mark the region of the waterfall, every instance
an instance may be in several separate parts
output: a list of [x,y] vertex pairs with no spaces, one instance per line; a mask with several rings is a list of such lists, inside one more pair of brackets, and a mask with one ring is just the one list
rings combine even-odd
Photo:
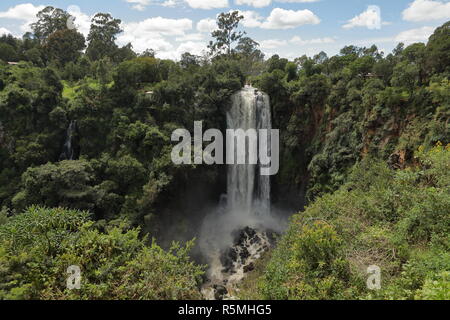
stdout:
[[[270,181],[270,176],[262,175],[260,171],[264,166],[259,162],[255,164],[249,164],[249,144],[247,140],[246,147],[246,164],[239,164],[229,165],[227,171],[227,190],[226,201],[222,201],[218,208],[204,219],[199,239],[199,246],[207,258],[209,267],[207,274],[208,280],[201,290],[206,299],[233,299],[237,284],[244,278],[247,273],[254,269],[254,264],[274,243],[276,232],[281,231],[281,225],[279,220],[271,214]],[[233,95],[231,108],[227,111],[227,127],[234,130],[241,129],[245,131],[249,129],[267,129],[267,149],[271,146],[270,140],[271,118],[270,102],[268,95],[250,86],[246,86],[245,88]],[[227,150],[231,150],[228,144],[237,142],[227,140]],[[266,155],[271,156],[270,148]],[[235,158],[238,150],[234,148]],[[262,146],[258,142],[258,147]]]
[[78,135],[78,129],[76,120],[72,120],[69,125],[66,131],[66,136],[65,141],[62,152],[59,158],[59,161],[68,160],[77,160],[79,156]]
[[[270,177],[261,175],[260,170],[262,165],[258,162],[258,165],[249,164],[249,147],[247,143],[246,156],[246,164],[240,164],[230,165],[228,169],[227,185],[228,201],[229,211],[239,211],[243,214],[248,215],[268,215],[270,212]],[[227,123],[228,129],[241,129],[245,130],[252,129],[271,129],[271,118],[270,103],[268,95],[250,86],[246,86],[244,89],[235,94],[232,98],[232,106],[227,113]],[[270,134],[268,130],[267,143],[267,147],[270,148]],[[227,141],[227,144],[235,142],[233,141]]]

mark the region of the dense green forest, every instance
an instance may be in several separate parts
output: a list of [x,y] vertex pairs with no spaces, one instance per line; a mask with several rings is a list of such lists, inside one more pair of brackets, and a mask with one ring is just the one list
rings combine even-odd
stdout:
[[[450,21],[435,30],[427,44],[398,45],[391,54],[380,52],[377,47],[346,46],[335,56],[329,57],[323,52],[290,61],[279,56],[265,57],[256,43],[240,30],[238,12],[220,15],[208,56],[183,55],[179,61],[157,59],[152,48],[138,55],[131,46],[117,47],[116,39],[121,30],[121,21],[108,14],[96,14],[88,37],[67,27],[68,12],[48,6],[38,14],[38,20],[22,39],[0,36],[0,299],[202,299],[200,288],[206,266],[194,262],[189,252],[195,247],[196,225],[226,189],[226,166],[175,166],[170,159],[172,131],[180,127],[193,131],[193,122],[203,120],[205,128],[225,128],[230,97],[248,82],[270,95],[274,128],[280,128],[280,173],[272,179],[273,206],[301,211],[292,218],[287,232],[280,237],[277,247],[266,255],[242,284],[241,297],[256,299],[450,299],[450,109]],[[371,291],[365,287],[366,265],[378,265],[382,270],[383,290]],[[83,287],[76,291],[66,289],[67,266],[76,264],[83,268]],[[69,130],[72,138],[74,154],[63,152]]]

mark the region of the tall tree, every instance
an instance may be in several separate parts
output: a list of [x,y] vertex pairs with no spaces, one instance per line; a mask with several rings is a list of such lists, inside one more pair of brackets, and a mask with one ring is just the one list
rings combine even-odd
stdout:
[[75,30],[65,29],[54,32],[54,33],[49,36],[44,46],[45,51],[49,59],[55,61],[58,65],[63,66],[67,63],[71,61],[76,61],[81,55],[82,51],[85,47],[85,39],[83,35]]
[[245,32],[237,31],[235,30],[239,27],[239,23],[244,17],[237,11],[226,13],[222,13],[218,16],[217,20],[218,30],[212,31],[212,37],[215,38],[215,42],[211,41],[208,47],[212,53],[219,53],[224,49],[229,56],[233,51],[232,45],[241,39],[245,34]]
[[86,53],[90,59],[96,61],[107,56],[108,57],[113,58],[118,49],[118,47],[115,42],[117,35],[123,31],[120,26],[122,20],[118,19],[114,19],[110,14],[102,13],[98,13],[93,17],[90,32],[87,39],[89,43]]
[[181,55],[180,65],[184,68],[187,69],[193,66],[198,67],[200,64],[200,57],[192,54],[188,52],[186,52]]
[[237,46],[236,46],[235,50],[240,59],[242,63],[241,64],[243,71],[246,76],[255,76],[261,73],[263,66],[264,58],[264,54],[258,49],[259,45],[256,41],[248,37],[242,37],[239,41]]
[[258,43],[249,37],[242,37],[241,39],[240,37],[238,44],[235,49],[237,53],[246,56],[251,57],[255,59],[260,61],[264,59],[264,54],[258,49],[259,45],[259,43]]
[[7,61],[13,61],[17,60],[17,53],[15,49],[10,45],[6,43],[1,43],[0,41],[0,60]]
[[138,56],[143,57],[148,57],[155,58],[156,54],[155,50],[150,48],[148,49],[147,49]]
[[34,35],[39,41],[43,42],[53,33],[57,31],[67,29],[67,22],[70,16],[70,14],[63,10],[58,8],[55,8],[51,6],[46,7],[37,14],[38,21],[30,25],[33,31]]
[[429,59],[430,63],[434,69],[438,72],[450,71],[450,21],[440,27],[436,29],[432,36],[429,39],[428,45],[427,47],[429,55]]

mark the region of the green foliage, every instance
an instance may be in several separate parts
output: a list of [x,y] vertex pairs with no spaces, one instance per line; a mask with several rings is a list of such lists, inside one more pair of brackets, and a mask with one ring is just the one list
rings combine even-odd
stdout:
[[17,59],[17,53],[15,49],[10,45],[5,43],[0,43],[0,60],[2,60],[6,62],[11,61],[16,61]]
[[[273,126],[287,129],[281,131],[282,172],[276,179],[279,185],[288,185],[299,193],[307,187],[307,198],[311,200],[327,192],[337,190],[346,180],[352,166],[367,155],[386,159],[398,158],[398,163],[393,165],[402,167],[412,160],[411,156],[421,143],[431,146],[440,141],[448,141],[450,129],[448,122],[449,98],[446,94],[448,77],[445,68],[430,70],[430,52],[434,50],[439,54],[446,55],[444,33],[448,28],[444,25],[436,31],[428,45],[414,44],[407,47],[400,45],[390,54],[385,57],[375,46],[368,48],[349,46],[342,49],[339,55],[329,58],[323,53],[311,58],[304,56],[290,62],[275,55],[266,61],[266,71],[255,79],[256,85],[271,96]],[[280,201],[289,200],[280,195]],[[292,165],[294,158],[298,165]]]
[[343,248],[343,243],[332,226],[323,221],[304,220],[302,225],[300,222],[294,223],[278,249],[284,248],[290,251],[277,251],[274,255],[268,266],[261,283],[261,294],[264,299],[299,299],[304,300],[341,299],[347,297],[346,286],[350,279],[349,263],[345,259]]
[[438,275],[437,279],[427,279],[424,284],[422,289],[416,294],[416,299],[421,300],[450,300],[450,272],[443,272]]
[[[418,165],[404,170],[394,171],[378,160],[367,159],[355,166],[347,183],[334,193],[319,198],[303,212],[293,217],[288,231],[282,238],[267,265],[264,275],[260,278],[259,297],[274,299],[448,299],[450,257],[448,253],[450,228],[450,200],[449,178],[450,148],[439,145],[427,151],[422,147],[417,154]],[[382,271],[382,290],[370,291],[365,288],[366,270],[369,265],[378,265]]]
[[394,73],[391,81],[394,86],[401,87],[405,87],[411,95],[418,83],[419,77],[419,73],[420,71],[417,65],[405,61],[398,64],[394,69]]
[[438,72],[442,72],[449,71],[450,59],[450,22],[448,22],[436,29],[432,36],[430,37],[429,42],[427,47],[429,54],[429,59],[430,63],[434,68]]
[[33,204],[39,204],[51,207],[61,206],[82,209],[91,209],[89,204],[93,202],[94,192],[92,185],[94,178],[93,168],[85,161],[64,161],[57,164],[48,164],[34,168],[29,168],[23,175],[22,180],[23,190],[15,196],[12,202],[17,209],[21,210]]
[[83,35],[77,31],[68,29],[63,29],[65,30],[60,30],[53,33],[47,39],[43,48],[46,52],[47,57],[51,60],[56,62],[58,65],[63,66],[72,61],[76,61],[77,59],[81,57],[81,52],[85,47],[85,40]]
[[[200,299],[198,284],[203,271],[201,267],[197,266],[190,261],[188,253],[193,244],[189,242],[185,248],[175,244],[167,253],[153,242],[150,246],[146,246],[146,239],[139,239],[139,229],[126,229],[124,223],[117,227],[111,226],[103,233],[96,229],[88,217],[88,213],[61,209],[48,209],[37,207],[31,207],[22,214],[8,219],[6,223],[0,226],[0,292],[0,299],[41,299],[45,300],[88,299],[152,300],[159,299]],[[81,290],[70,290],[66,288],[67,268],[72,265],[81,267]]]
[[109,56],[113,61],[118,50],[118,46],[114,43],[118,34],[122,32],[121,27],[120,29],[121,20],[113,18],[110,14],[104,13],[97,13],[92,19],[91,29],[87,39],[89,42],[86,53],[89,58],[93,61],[95,61]]
[[259,44],[252,39],[248,37],[243,37],[239,39],[238,44],[235,49],[237,57],[240,61],[240,65],[243,72],[246,77],[258,76],[261,72],[264,67],[264,54],[258,48]]
[[[64,70],[44,69],[23,64],[5,69],[0,104],[1,115],[0,120],[7,132],[5,144],[10,149],[2,149],[1,159],[4,168],[0,174],[2,185],[0,193],[2,203],[17,212],[32,204],[51,206],[63,206],[74,209],[91,210],[97,219],[115,219],[119,214],[129,217],[134,224],[143,223],[145,217],[151,216],[156,217],[149,227],[156,230],[160,213],[155,214],[164,203],[178,202],[179,195],[177,189],[186,183],[192,168],[175,167],[170,159],[171,144],[170,137],[173,130],[182,127],[191,128],[194,120],[203,120],[208,127],[222,127],[225,122],[225,115],[230,96],[242,87],[245,79],[239,61],[219,58],[200,67],[195,74],[171,61],[145,57],[133,59],[119,64],[107,56],[94,62],[84,56],[64,65]],[[65,138],[66,129],[72,120],[77,120],[79,143],[82,161],[57,163]],[[217,177],[217,168],[210,168],[210,175]],[[60,33],[50,35],[49,40]],[[60,81],[58,73],[65,79]]]
[[67,29],[67,22],[70,16],[67,12],[61,9],[52,7],[53,6],[47,6],[37,14],[38,21],[30,25],[34,34],[34,36],[42,42],[46,41],[53,33]]
[[63,109],[59,108],[62,101],[61,94],[62,88],[57,75],[53,70],[35,68],[28,64],[22,64],[8,68],[8,72],[3,78],[4,87],[0,94],[0,122],[5,133],[0,145],[1,153],[0,160],[0,184],[4,187],[0,201],[7,205],[17,188],[18,177],[30,166],[41,165],[47,162],[56,160],[60,152],[60,136],[64,131],[67,123],[58,121],[65,121],[66,117]]
[[116,76],[114,77],[115,85],[120,88],[132,86],[138,87],[144,84],[152,84],[164,80],[164,70],[162,70],[160,61],[154,58],[148,57],[135,58],[137,59],[124,62],[118,66]]

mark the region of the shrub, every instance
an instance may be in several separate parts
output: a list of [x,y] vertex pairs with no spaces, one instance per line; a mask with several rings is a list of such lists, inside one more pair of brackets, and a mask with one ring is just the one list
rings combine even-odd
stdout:
[[[0,227],[0,299],[53,299],[57,300],[76,299],[200,299],[201,295],[198,289],[203,269],[190,261],[188,254],[193,242],[188,243],[185,248],[175,244],[167,253],[154,243],[147,247],[147,240],[139,238],[140,229],[128,229],[124,223],[116,227],[109,225],[104,233],[99,232],[90,220],[87,212],[59,209],[47,209],[39,207],[31,207],[23,213],[11,218]],[[72,265],[80,266],[81,272],[81,290],[66,289],[67,268]]]
[[297,232],[291,230],[293,238],[289,247],[290,253],[284,266],[280,268],[280,265],[277,260],[283,256],[279,256],[268,265],[268,271],[264,277],[267,285],[262,284],[262,290],[265,298],[280,299],[284,298],[297,299],[341,299],[349,295],[346,289],[347,284],[350,280],[350,271],[348,262],[345,258],[342,239],[338,235],[333,227],[322,221],[313,221],[300,227]]
[[[269,299],[345,299],[351,298],[370,299],[448,299],[450,263],[449,247],[450,219],[450,186],[449,181],[450,147],[439,144],[430,150],[421,147],[416,155],[416,165],[402,170],[392,170],[382,161],[366,158],[354,167],[347,182],[336,192],[322,196],[300,213],[294,216],[289,229],[273,252],[265,273],[260,279],[260,296]],[[367,269],[371,265],[377,265],[382,271],[382,287],[380,291],[368,291],[364,285],[368,276]]]

